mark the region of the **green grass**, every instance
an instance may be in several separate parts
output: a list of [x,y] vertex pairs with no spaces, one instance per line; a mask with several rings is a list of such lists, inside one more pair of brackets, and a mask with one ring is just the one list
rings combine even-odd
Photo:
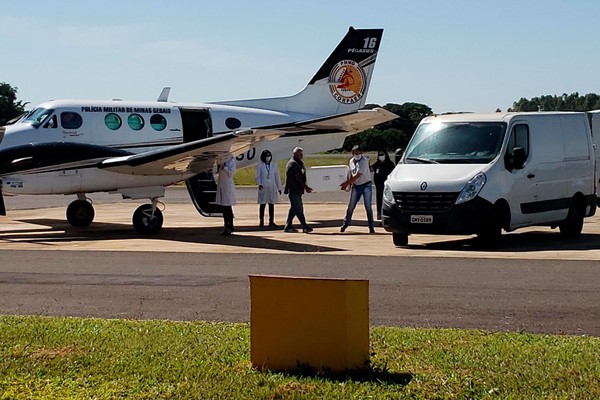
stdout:
[[256,371],[250,364],[249,325],[199,322],[142,321],[0,316],[0,399],[163,399],[167,398],[190,399],[465,399],[600,399],[600,338],[539,335],[519,333],[493,333],[474,330],[383,328],[371,328],[371,369],[348,374],[335,375],[302,369],[286,373]]

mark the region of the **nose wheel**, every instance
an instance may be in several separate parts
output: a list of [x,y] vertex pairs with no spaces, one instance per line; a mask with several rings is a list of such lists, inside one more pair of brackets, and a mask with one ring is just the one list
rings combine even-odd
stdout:
[[94,219],[95,213],[94,209],[92,205],[88,200],[79,199],[70,203],[66,211],[66,216],[68,221],[72,226],[77,227],[85,227],[90,225]]
[[161,210],[156,207],[156,203],[154,200],[152,204],[144,204],[137,208],[133,215],[132,220],[133,226],[136,231],[143,234],[150,234],[159,232],[163,224],[163,214]]

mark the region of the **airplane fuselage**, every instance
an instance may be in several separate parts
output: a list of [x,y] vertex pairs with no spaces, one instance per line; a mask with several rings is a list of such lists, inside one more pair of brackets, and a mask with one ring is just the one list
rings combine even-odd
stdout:
[[[137,154],[197,140],[251,127],[274,127],[308,119],[311,115],[207,103],[196,104],[188,103],[111,101],[69,100],[60,100],[43,103],[22,119],[7,127],[0,149],[5,149],[29,143],[54,143],[51,157],[61,162],[72,156],[78,145],[97,146],[98,157],[104,156],[107,148],[127,154]],[[78,168],[59,171],[8,175],[2,178],[4,192],[15,194],[65,194],[107,191],[121,192],[129,188],[161,187],[185,180],[195,174],[189,171],[178,173],[155,175],[129,175],[93,168]],[[239,169],[259,163],[262,150],[269,149],[275,159],[288,159],[294,146],[302,146],[308,153],[341,147],[348,132],[329,135],[302,135],[280,138],[276,141],[260,142],[235,158]],[[95,148],[85,150],[92,152],[85,157],[93,159]]]

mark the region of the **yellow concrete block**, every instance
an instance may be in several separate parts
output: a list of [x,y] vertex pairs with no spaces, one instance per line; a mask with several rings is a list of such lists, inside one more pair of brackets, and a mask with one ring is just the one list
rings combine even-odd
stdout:
[[253,366],[260,369],[283,370],[294,368],[300,365],[308,365],[317,369],[329,369],[337,371],[367,366],[369,359],[369,325],[368,280],[336,279],[250,275],[251,321],[251,359]]

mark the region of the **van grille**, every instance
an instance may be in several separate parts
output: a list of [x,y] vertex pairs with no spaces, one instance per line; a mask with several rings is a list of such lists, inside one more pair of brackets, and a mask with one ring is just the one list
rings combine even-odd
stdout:
[[396,204],[402,211],[413,212],[441,212],[448,211],[453,205],[459,193],[443,193],[439,192],[435,193],[428,193],[414,192],[410,193],[404,192],[393,192]]

